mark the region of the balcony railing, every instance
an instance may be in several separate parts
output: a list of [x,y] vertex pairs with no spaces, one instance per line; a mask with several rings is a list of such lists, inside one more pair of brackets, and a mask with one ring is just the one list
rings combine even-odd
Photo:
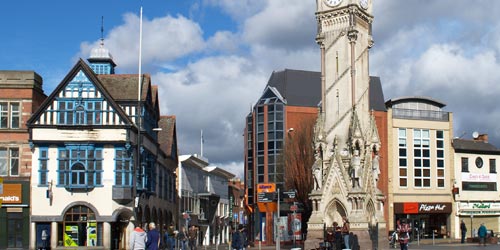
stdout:
[[393,118],[402,119],[424,120],[437,121],[449,121],[449,112],[441,111],[422,110],[408,109],[402,109],[397,108],[393,109]]

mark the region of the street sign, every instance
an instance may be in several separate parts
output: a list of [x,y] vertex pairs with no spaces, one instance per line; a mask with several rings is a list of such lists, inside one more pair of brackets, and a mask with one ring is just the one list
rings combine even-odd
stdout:
[[287,192],[283,192],[283,197],[284,195],[283,199],[284,198],[294,199],[296,197],[296,193],[293,191],[289,191]]
[[298,206],[296,205],[291,205],[290,208],[291,211],[294,212],[298,210]]

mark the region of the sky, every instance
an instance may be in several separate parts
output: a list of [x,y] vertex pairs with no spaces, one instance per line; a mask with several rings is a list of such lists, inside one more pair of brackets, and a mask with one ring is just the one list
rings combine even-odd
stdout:
[[[43,77],[44,92],[49,95],[79,59],[87,59],[92,48],[96,47],[101,37],[102,16],[104,43],[114,57],[117,73],[138,73],[140,7],[143,8],[142,72],[151,74],[153,84],[159,85],[160,110],[161,115],[176,115],[179,154],[201,154],[200,135],[203,130],[203,155],[212,164],[243,177],[243,134],[245,118],[261,94],[272,72],[287,69],[320,71],[319,46],[315,43],[316,29],[315,10],[317,3],[313,0],[103,0],[71,1],[63,0],[41,1],[18,0],[14,1],[2,1],[0,20],[0,70],[34,70]],[[500,148],[500,111],[497,107],[500,103],[500,20],[497,12],[500,8],[500,1],[482,0],[373,0],[373,32],[374,46],[370,51],[370,75],[381,77],[385,100],[405,96],[425,96],[446,103],[445,111],[453,112],[454,136],[471,140],[473,131],[488,134],[491,143]]]

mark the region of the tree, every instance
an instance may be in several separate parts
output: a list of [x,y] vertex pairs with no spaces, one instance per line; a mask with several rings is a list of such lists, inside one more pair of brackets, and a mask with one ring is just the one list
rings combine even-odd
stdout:
[[[296,189],[296,201],[302,203],[304,208],[302,219],[303,225],[305,225],[312,213],[312,203],[309,199],[309,194],[313,188],[313,181],[312,170],[311,168],[314,163],[314,148],[313,144],[315,119],[305,119],[297,126],[293,130],[288,132],[283,153],[283,161],[285,168],[285,186],[288,190],[292,189]],[[303,226],[303,231],[307,228]]]

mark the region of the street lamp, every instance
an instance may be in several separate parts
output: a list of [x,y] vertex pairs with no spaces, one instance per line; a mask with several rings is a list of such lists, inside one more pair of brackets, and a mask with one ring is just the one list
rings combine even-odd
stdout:
[[471,240],[474,238],[473,233],[473,229],[472,231],[473,227],[472,229],[473,225],[473,215],[472,212],[470,216],[471,220],[471,228],[470,226],[471,234]]

